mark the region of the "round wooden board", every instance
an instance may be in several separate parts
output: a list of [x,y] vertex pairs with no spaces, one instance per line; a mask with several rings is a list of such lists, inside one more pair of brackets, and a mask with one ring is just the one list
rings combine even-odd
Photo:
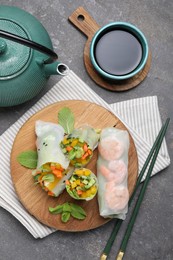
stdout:
[[[36,150],[36,145],[35,124],[36,120],[41,120],[51,122],[58,123],[57,115],[60,109],[64,107],[69,107],[75,115],[75,127],[85,124],[89,124],[95,128],[103,128],[116,125],[117,128],[128,130],[117,117],[101,106],[85,101],[73,100],[71,101],[61,101],[51,105],[38,112],[29,119],[20,129],[16,137],[12,148],[11,157],[11,174],[13,183],[17,194],[21,202],[31,215],[32,215],[42,223],[59,230],[72,232],[89,230],[101,226],[111,219],[105,219],[100,216],[98,207],[97,196],[92,200],[88,202],[84,201],[79,201],[72,199],[65,190],[58,198],[50,197],[39,185],[35,186],[33,178],[31,174],[32,171],[20,165],[17,161],[17,157],[21,151]],[[86,211],[87,215],[86,219],[82,221],[71,218],[67,223],[60,222],[60,215],[53,215],[48,212],[48,207],[54,207],[67,201],[76,203],[83,207]],[[137,155],[134,143],[130,135],[129,163],[128,168],[128,186],[130,194],[132,193],[137,179],[138,165]],[[96,149],[90,163],[86,166],[96,174],[97,149]]]
[[149,55],[145,66],[144,67],[138,74],[131,78],[126,80],[113,82],[108,81],[99,75],[99,74],[94,68],[91,62],[90,57],[90,46],[92,39],[94,35],[100,28],[100,27],[96,22],[87,12],[83,7],[79,7],[70,15],[69,20],[72,23],[86,35],[88,39],[87,39],[84,50],[84,63],[87,71],[90,77],[100,86],[111,91],[125,91],[133,88],[140,84],[146,77],[149,71],[151,64],[151,52],[150,50]]

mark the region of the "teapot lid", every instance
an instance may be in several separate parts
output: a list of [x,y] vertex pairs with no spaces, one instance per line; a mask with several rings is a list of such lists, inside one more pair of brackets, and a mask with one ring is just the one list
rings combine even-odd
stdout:
[[[11,78],[22,72],[26,67],[30,59],[31,53],[31,49],[23,45],[22,45],[10,40],[0,38],[0,79]],[[25,30],[18,24],[12,21],[4,19],[0,19],[0,28],[5,31],[18,35],[24,38],[29,39],[29,38]]]

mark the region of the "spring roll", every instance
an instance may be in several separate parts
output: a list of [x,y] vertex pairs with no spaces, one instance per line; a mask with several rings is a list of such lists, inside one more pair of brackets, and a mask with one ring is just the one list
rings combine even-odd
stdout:
[[125,219],[128,208],[129,195],[128,188],[128,162],[129,140],[129,136],[127,131],[111,127],[103,129],[100,136],[100,140],[98,145],[98,149],[97,172],[97,176],[99,185],[98,192],[98,197],[99,211],[101,216],[107,218],[114,218]]
[[96,131],[96,130],[89,126],[85,125],[81,127],[74,130],[70,135],[66,136],[62,142],[61,143],[61,147],[63,152],[67,157],[70,161],[71,165],[75,166],[77,168],[86,166],[86,165],[90,160],[93,154],[94,149],[98,146],[99,135]]
[[84,200],[88,201],[92,199],[93,199],[97,192],[98,188],[98,184],[97,179],[94,173],[92,173],[89,169],[83,168],[79,168],[81,169],[76,169],[70,179],[66,181],[66,189],[70,196],[75,199],[80,200]]
[[64,131],[63,127],[57,124],[52,123],[48,122],[44,122],[40,120],[36,121],[35,130],[37,138],[36,143],[37,148],[38,156],[37,168],[33,172],[34,179],[36,183],[40,184],[43,189],[48,192],[48,195],[57,197],[65,188],[65,182],[71,175],[73,171],[73,167],[69,167],[70,162],[66,156],[63,153],[60,147],[60,143],[64,137]]

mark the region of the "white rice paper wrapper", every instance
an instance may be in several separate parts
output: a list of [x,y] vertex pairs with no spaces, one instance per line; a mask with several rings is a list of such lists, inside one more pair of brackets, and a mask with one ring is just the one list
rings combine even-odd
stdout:
[[129,140],[129,135],[127,131],[118,129],[112,127],[104,129],[101,133],[100,140],[98,147],[99,152],[98,156],[97,167],[97,177],[99,185],[98,190],[98,195],[99,211],[101,216],[105,218],[114,218],[125,219],[128,208],[129,193],[128,190],[128,162]]
[[38,157],[37,168],[39,168],[46,163],[50,162],[55,163],[59,163],[65,169],[67,169],[69,165],[69,161],[62,152],[59,143],[63,140],[64,136],[64,130],[62,126],[60,125],[49,122],[46,122],[39,120],[37,122],[36,120],[35,130],[37,137],[36,144],[38,153]]
[[[62,177],[62,178],[55,187],[51,190],[55,195],[55,197],[57,197],[64,191],[66,186],[65,181],[69,179],[71,176],[74,170],[74,167],[69,167],[68,170],[67,174]],[[47,187],[49,187],[49,183],[44,182],[46,183],[43,184]]]
[[[69,167],[69,161],[65,156],[62,151],[60,147],[60,142],[63,140],[64,136],[64,130],[62,126],[60,125],[49,122],[46,122],[39,120],[37,122],[36,120],[35,130],[37,137],[36,143],[37,147],[38,155],[37,169],[38,169],[43,165],[47,163],[57,163],[61,165],[64,169],[68,169],[67,174],[62,177],[62,178],[52,190],[50,191],[54,193],[56,197],[60,195],[63,191],[65,188],[65,180],[69,179],[72,174],[74,170],[74,167]],[[50,182],[46,181],[45,181],[43,185],[49,189],[49,186]]]
[[96,133],[95,129],[88,125],[84,125],[78,128],[74,129],[71,135],[72,137],[81,139],[82,140],[86,142],[93,151],[97,146],[98,144],[98,142],[100,135]]

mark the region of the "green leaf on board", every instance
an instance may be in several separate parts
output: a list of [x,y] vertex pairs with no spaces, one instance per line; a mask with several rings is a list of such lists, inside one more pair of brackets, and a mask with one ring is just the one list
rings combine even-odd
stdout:
[[38,157],[37,151],[29,150],[30,151],[21,152],[17,157],[17,161],[23,166],[30,169],[35,169],[37,167],[37,163]]
[[66,134],[68,134],[72,133],[72,132],[74,128],[74,121],[75,123],[74,115],[70,109],[71,108],[65,107],[61,109],[58,114],[58,123],[63,127]]
[[59,214],[63,212],[63,204],[61,205],[59,205],[54,208],[50,207],[49,208],[49,212],[53,214]]
[[73,212],[77,212],[81,214],[82,215],[86,216],[86,213],[83,208],[73,203],[70,203],[71,211]]
[[86,215],[81,214],[79,211],[72,210],[71,213],[72,216],[77,219],[82,220],[86,218]]
[[63,204],[63,212],[71,212],[71,208],[69,203],[67,202]]
[[49,212],[53,214],[61,214],[61,220],[66,223],[70,218],[70,216],[77,219],[82,220],[86,218],[86,213],[83,208],[73,203],[66,202],[66,203],[59,205],[54,208],[49,207]]
[[62,223],[63,222],[67,223],[66,222],[70,219],[70,212],[63,212],[61,216]]

